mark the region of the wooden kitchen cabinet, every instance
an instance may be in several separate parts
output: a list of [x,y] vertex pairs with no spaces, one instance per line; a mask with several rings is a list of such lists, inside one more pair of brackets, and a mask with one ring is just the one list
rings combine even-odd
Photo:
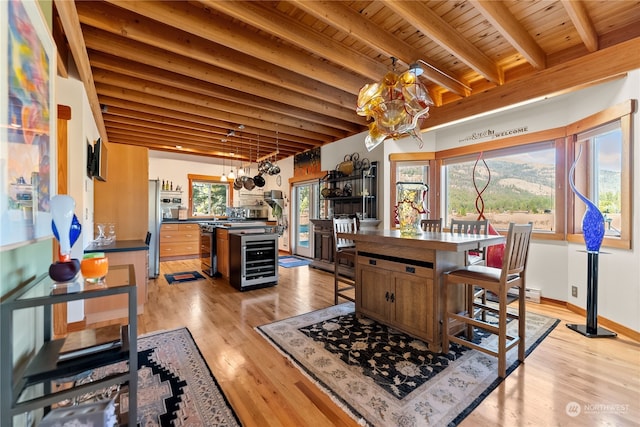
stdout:
[[229,230],[222,228],[216,228],[216,240],[217,268],[219,273],[225,278],[229,278],[230,274],[229,253]]
[[421,261],[373,254],[365,255],[359,254],[356,269],[357,278],[356,283],[356,293],[358,300],[359,311],[366,316],[377,320],[431,343],[436,340],[434,327],[437,311],[435,306],[434,291],[433,269],[428,261]]
[[199,256],[199,225],[196,223],[162,223],[160,233],[160,260],[163,261],[174,259],[195,257]]

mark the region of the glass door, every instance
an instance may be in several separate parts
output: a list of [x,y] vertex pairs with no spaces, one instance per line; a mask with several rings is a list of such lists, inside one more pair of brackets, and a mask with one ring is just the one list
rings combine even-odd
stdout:
[[317,218],[318,193],[318,181],[308,181],[293,184],[292,213],[293,239],[292,250],[293,254],[313,258],[313,249],[314,245],[311,219]]

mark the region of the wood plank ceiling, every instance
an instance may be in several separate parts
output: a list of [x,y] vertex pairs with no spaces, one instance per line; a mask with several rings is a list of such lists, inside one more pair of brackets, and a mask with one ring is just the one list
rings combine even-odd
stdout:
[[67,75],[72,60],[88,90],[91,106],[104,138],[113,143],[140,145],[151,149],[254,161],[277,152],[272,158],[282,158],[367,130],[367,120],[355,114],[358,91],[364,84],[379,80],[394,64],[399,73],[418,60],[424,61],[423,80],[436,104],[422,129],[474,114],[585,85],[640,67],[638,45],[640,38],[640,3],[636,1],[484,1],[306,1],[117,1],[55,0],[56,14],[54,33],[60,52],[60,75]]

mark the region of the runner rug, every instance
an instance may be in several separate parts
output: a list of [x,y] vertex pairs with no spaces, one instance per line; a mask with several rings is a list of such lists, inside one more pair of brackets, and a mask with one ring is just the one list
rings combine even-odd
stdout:
[[[174,330],[160,332],[138,337],[138,408],[137,417],[139,426],[183,426],[232,427],[241,425],[238,419],[201,354],[188,329],[182,328]],[[102,390],[102,398],[115,398],[116,408],[120,420],[126,421],[128,410],[128,393],[126,387],[121,390]],[[126,362],[93,370],[89,381],[126,369]]]
[[196,271],[190,271],[188,272],[182,272],[170,274],[166,274],[164,275],[169,285],[192,281],[204,279],[206,278]]
[[[497,359],[478,351],[465,348],[454,343],[447,354],[430,352],[424,342],[368,319],[355,317],[353,303],[345,303],[255,328],[264,336],[360,423],[376,426],[435,426],[458,425],[501,381],[497,375]],[[527,356],[560,321],[532,313],[526,313],[526,336]],[[508,375],[518,364],[516,347],[508,353]],[[493,339],[477,333],[479,339]],[[511,322],[510,329],[517,327],[517,322]]]

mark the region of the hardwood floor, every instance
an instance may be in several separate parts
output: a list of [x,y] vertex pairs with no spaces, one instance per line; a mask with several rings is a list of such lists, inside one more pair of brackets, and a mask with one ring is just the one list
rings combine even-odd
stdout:
[[[282,355],[253,329],[257,326],[333,305],[333,275],[307,267],[280,269],[280,283],[274,287],[244,292],[239,292],[223,279],[211,279],[168,286],[163,274],[173,272],[199,270],[199,260],[161,262],[159,279],[150,281],[145,313],[139,318],[139,334],[185,326],[189,328],[214,375],[245,426],[354,426],[358,425]],[[568,329],[564,323],[585,323],[582,317],[556,305],[530,303],[527,310],[559,318],[561,322],[530,356],[462,422],[462,426],[494,425],[499,426],[617,426],[636,425],[640,417],[640,344],[620,334],[616,339],[588,339]],[[576,402],[580,413],[576,415],[566,408],[576,409],[571,402]]]

